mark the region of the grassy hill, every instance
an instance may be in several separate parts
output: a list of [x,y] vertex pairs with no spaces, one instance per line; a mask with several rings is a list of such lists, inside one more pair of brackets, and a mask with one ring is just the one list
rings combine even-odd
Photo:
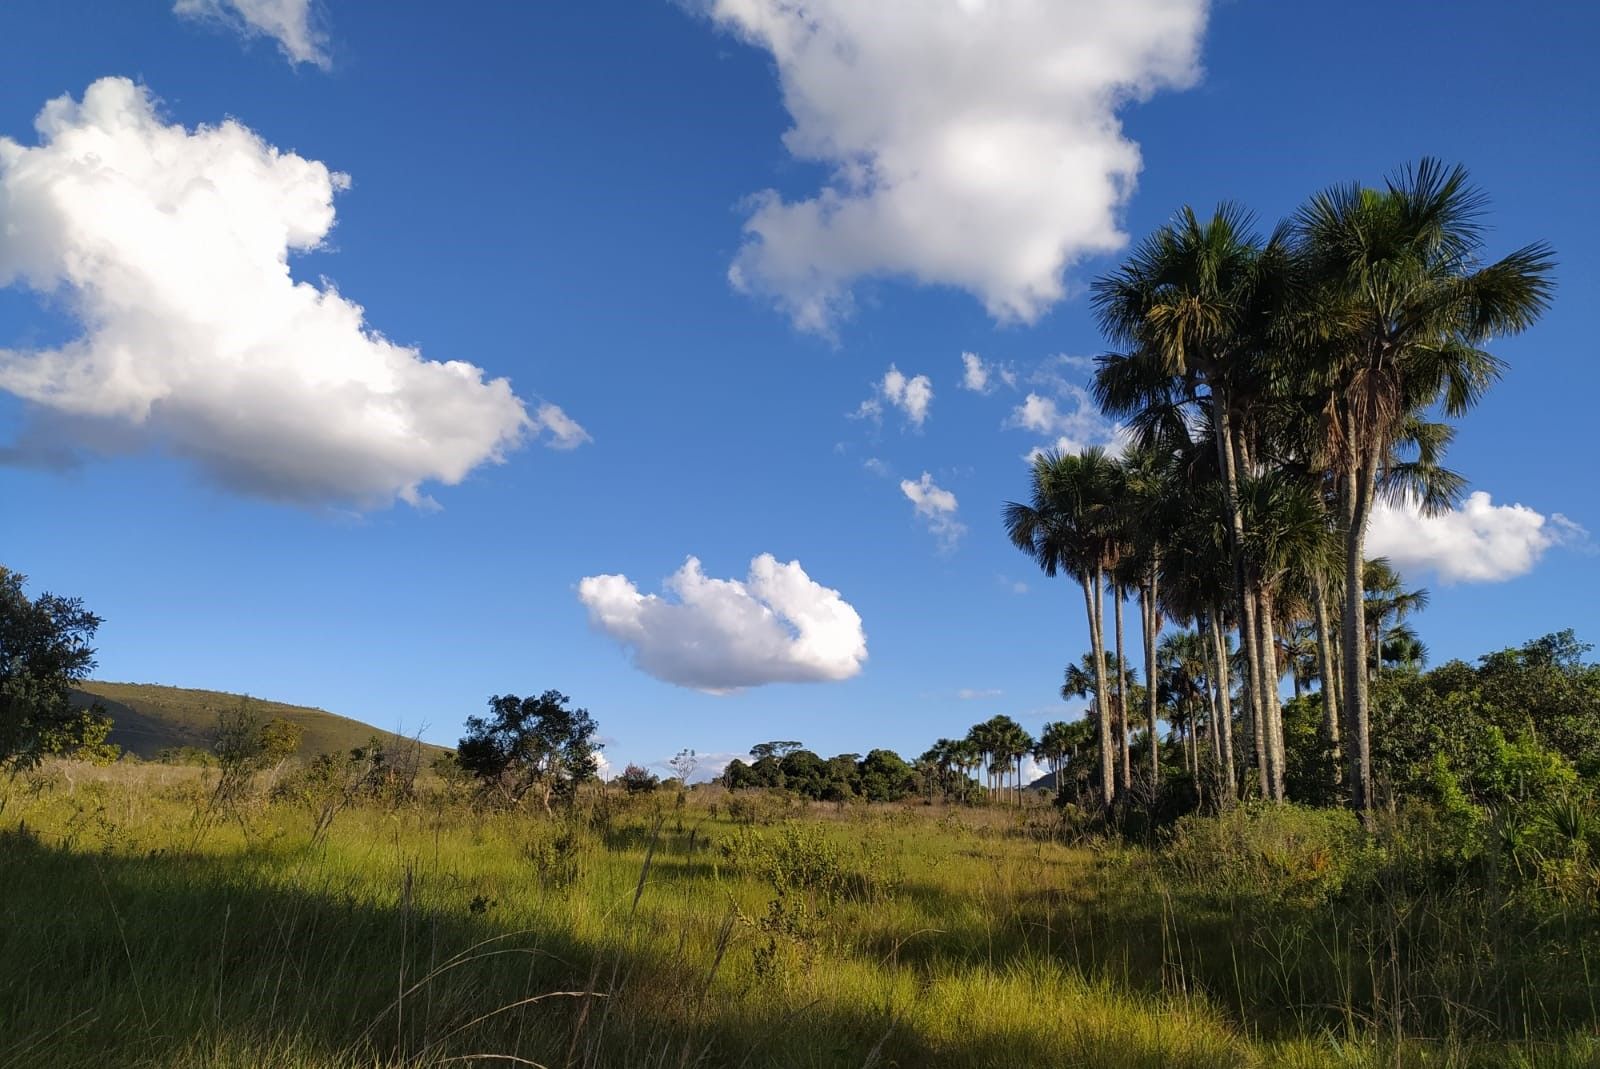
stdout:
[[[210,747],[219,712],[235,710],[246,701],[264,720],[281,717],[300,725],[304,731],[300,752],[304,757],[339,751],[365,744],[372,735],[394,740],[394,733],[325,710],[284,704],[229,693],[155,685],[90,681],[78,688],[75,698],[86,706],[96,700],[115,723],[109,740],[148,760],[163,749],[190,746],[204,749]],[[441,747],[426,745],[428,752],[438,752]]]

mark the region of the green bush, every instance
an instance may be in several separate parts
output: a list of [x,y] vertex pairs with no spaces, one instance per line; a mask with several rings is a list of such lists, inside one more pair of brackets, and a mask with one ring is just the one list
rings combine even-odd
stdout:
[[1195,888],[1207,895],[1307,906],[1333,898],[1370,860],[1370,850],[1357,817],[1345,810],[1321,810],[1292,805],[1248,805],[1235,807],[1215,817],[1192,815],[1178,821],[1161,855],[1161,863],[1178,886]]

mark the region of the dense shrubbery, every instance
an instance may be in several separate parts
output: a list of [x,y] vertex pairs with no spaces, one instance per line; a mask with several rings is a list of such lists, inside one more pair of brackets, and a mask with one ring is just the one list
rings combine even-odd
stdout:
[[897,754],[887,749],[874,749],[863,758],[855,754],[843,754],[824,760],[810,750],[796,748],[782,754],[768,752],[749,764],[736,759],[727,766],[720,782],[732,790],[755,788],[783,790],[804,798],[825,801],[845,801],[853,799],[882,802],[899,800],[917,792],[920,786],[916,771]]

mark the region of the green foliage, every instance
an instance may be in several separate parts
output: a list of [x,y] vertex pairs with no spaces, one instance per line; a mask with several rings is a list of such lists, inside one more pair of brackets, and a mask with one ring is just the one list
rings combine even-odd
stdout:
[[86,678],[95,665],[94,650],[89,644],[102,620],[84,608],[81,600],[45,593],[32,600],[23,592],[27,577],[0,566],[0,769],[26,770],[48,756],[67,755],[83,748],[93,760],[114,760],[117,751],[106,739],[111,726],[100,708],[78,709],[72,702],[73,686]]
[[874,749],[868,753],[859,765],[860,793],[869,801],[880,802],[897,801],[916,792],[917,784],[915,772],[897,753],[883,749]]
[[532,865],[540,885],[548,889],[562,889],[574,885],[583,874],[587,854],[592,844],[578,823],[571,820],[565,820],[554,825],[541,827],[524,849],[524,854]]
[[1160,857],[1177,884],[1203,894],[1273,904],[1286,903],[1313,904],[1327,901],[1344,889],[1351,876],[1370,860],[1359,820],[1347,811],[1255,803],[1232,808],[1216,817],[1190,816],[1179,821]]
[[642,766],[635,764],[628,764],[619,779],[629,794],[648,793],[656,790],[660,783],[659,777],[652,773]]
[[720,842],[721,857],[736,867],[753,874],[778,891],[809,891],[828,904],[846,900],[862,902],[878,901],[894,892],[899,880],[877,843],[863,843],[851,852],[815,827],[791,823],[769,832],[759,832],[747,826]]
[[531,794],[538,796],[547,812],[554,796],[571,801],[579,784],[596,779],[597,724],[585,709],[569,707],[570,698],[552,689],[539,696],[523,699],[511,694],[489,698],[490,717],[468,717],[466,731],[456,750],[459,765],[477,778],[487,795],[502,804],[517,807]]

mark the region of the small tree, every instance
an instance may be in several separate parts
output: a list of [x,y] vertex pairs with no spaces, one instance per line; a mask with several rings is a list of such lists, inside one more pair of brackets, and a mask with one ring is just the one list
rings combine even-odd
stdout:
[[669,760],[668,764],[682,787],[687,788],[690,778],[698,767],[698,760],[696,750],[686,748],[679,751],[673,758]]
[[251,698],[242,697],[235,709],[219,713],[212,748],[219,770],[218,782],[213,792],[210,808],[213,812],[236,810],[249,794],[253,780],[258,773],[271,770],[274,778],[286,760],[298,750],[303,736],[303,727],[282,717],[264,721],[251,706]]
[[552,689],[536,698],[520,698],[512,694],[489,698],[490,717],[469,717],[466,722],[467,733],[459,742],[456,755],[461,767],[475,776],[486,791],[505,805],[520,806],[529,794],[537,796],[548,813],[553,797],[573,798],[577,785],[597,777],[596,751],[602,747],[592,741],[598,725],[586,710],[568,708],[570,698]]
[[635,764],[629,764],[625,769],[620,778],[621,782],[628,793],[647,793],[656,790],[659,785],[659,778],[642,766]]
[[47,756],[76,753],[87,748],[92,760],[114,759],[116,750],[105,740],[112,723],[97,703],[87,708],[75,707],[71,699],[74,685],[86,679],[95,666],[94,649],[88,645],[102,621],[83,607],[81,600],[45,593],[30,601],[23,589],[27,578],[0,565],[0,768],[9,768],[14,773],[31,767]]

